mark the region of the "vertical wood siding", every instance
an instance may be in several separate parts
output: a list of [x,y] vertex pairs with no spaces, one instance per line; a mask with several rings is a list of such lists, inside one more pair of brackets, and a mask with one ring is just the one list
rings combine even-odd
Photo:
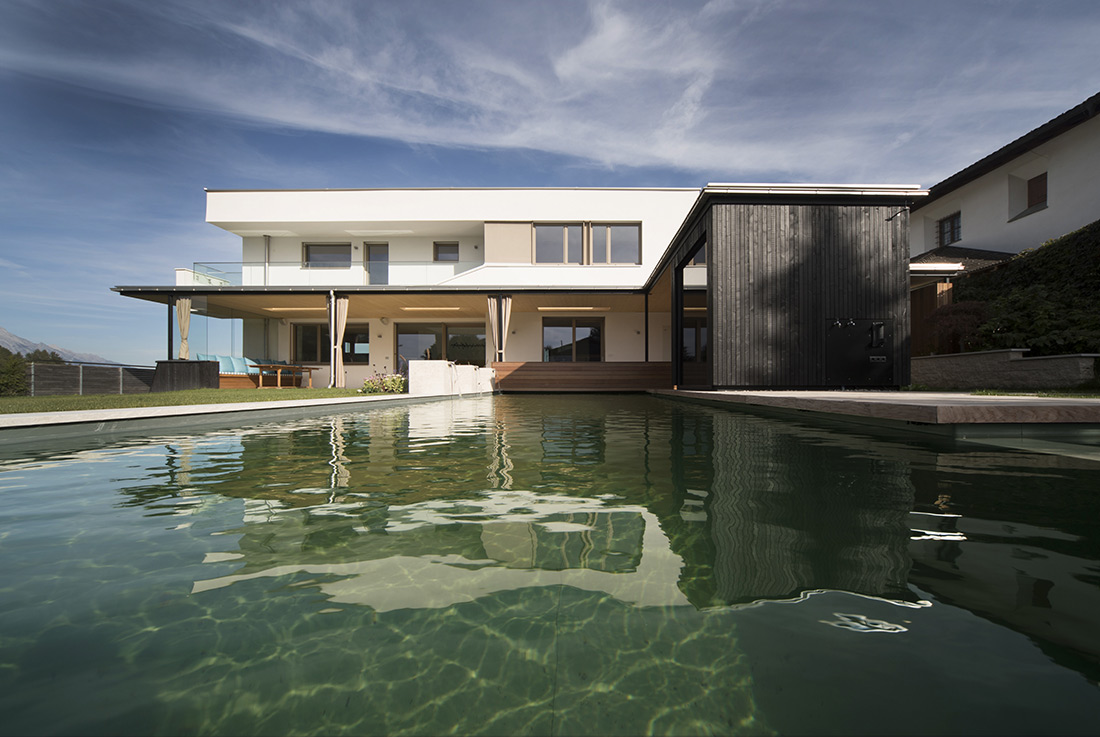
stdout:
[[[714,204],[693,231],[708,228],[709,315],[711,335],[713,382],[716,387],[828,387],[825,370],[825,320],[850,318],[893,321],[894,384],[909,384],[908,251],[908,213],[898,205]],[[678,243],[678,258],[696,242],[699,233]]]

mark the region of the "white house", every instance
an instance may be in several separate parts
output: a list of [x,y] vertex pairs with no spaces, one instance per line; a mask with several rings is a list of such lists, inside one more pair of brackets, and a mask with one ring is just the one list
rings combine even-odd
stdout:
[[[698,189],[654,188],[618,189],[539,188],[286,190],[207,191],[207,221],[242,238],[240,260],[178,267],[173,285],[114,287],[121,294],[169,306],[169,357],[194,358],[205,350],[186,345],[192,319],[229,319],[240,325],[240,354],[260,363],[286,362],[315,368],[314,385],[357,386],[372,375],[404,371],[411,359],[429,359],[491,367],[514,389],[642,389],[680,384],[701,386],[892,385],[907,383],[907,370],[894,374],[893,365],[907,365],[905,286],[908,251],[908,206],[926,193],[913,185],[717,184]],[[840,356],[840,339],[864,343],[891,356]],[[873,365],[877,373],[859,379],[842,367],[845,361]],[[826,362],[826,343],[841,357]],[[772,353],[757,356],[758,345]]]
[[913,355],[925,355],[937,349],[928,317],[939,307],[952,303],[952,279],[1004,260],[1100,219],[1100,94],[1096,95],[930,188],[928,197],[913,205],[911,217],[911,331]]
[[911,220],[911,255],[916,256],[938,248],[951,246],[1016,254],[1100,219],[1100,94],[1096,95],[930,188],[928,197],[913,206]]

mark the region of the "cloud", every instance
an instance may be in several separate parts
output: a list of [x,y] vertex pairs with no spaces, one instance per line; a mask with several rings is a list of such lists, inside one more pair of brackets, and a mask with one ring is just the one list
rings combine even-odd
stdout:
[[[951,174],[945,168],[969,161],[975,145],[987,152],[1004,143],[1011,125],[979,118],[1013,110],[1011,119],[1039,123],[1082,99],[1099,85],[1100,71],[1100,15],[1091,4],[1065,3],[1036,22],[1027,4],[800,3],[754,1],[668,4],[595,0],[549,4],[412,2],[399,5],[348,3],[97,3],[102,16],[49,40],[42,29],[65,22],[84,4],[17,4],[16,20],[40,32],[7,35],[0,51],[0,66],[163,107],[195,111],[257,126],[370,137],[447,147],[532,149],[592,161],[607,167],[670,167],[710,174],[840,180],[895,171],[924,177]],[[913,149],[935,144],[941,165],[924,164]],[[967,28],[967,42],[941,31],[945,27]]]

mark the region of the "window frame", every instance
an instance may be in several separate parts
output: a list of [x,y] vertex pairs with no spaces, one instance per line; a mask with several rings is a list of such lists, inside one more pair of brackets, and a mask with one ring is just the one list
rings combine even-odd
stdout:
[[[531,264],[539,266],[637,266],[642,264],[642,223],[622,221],[572,221],[568,222],[532,222]],[[637,230],[637,242],[633,261],[612,261],[615,240],[613,234],[615,228],[629,228]],[[562,247],[560,260],[550,260],[540,259],[540,232],[558,228],[562,229]],[[569,228],[578,228],[580,237],[578,258],[572,259]],[[603,260],[595,260],[595,234],[600,228],[604,228]],[[548,247],[556,250],[556,244],[552,244]]]
[[[316,364],[321,365],[328,365],[329,323],[291,323],[291,362],[300,365]],[[346,365],[365,365],[370,363],[369,341],[370,331],[370,326],[369,322],[347,324],[344,333],[345,339],[342,343],[342,347],[346,345],[346,338],[349,333],[364,334],[368,336],[368,352],[365,360],[356,360],[356,354],[343,350],[343,360]],[[316,350],[315,357],[305,358],[299,354],[299,334],[302,329],[310,329],[315,332]]]
[[1047,206],[1048,196],[1048,172],[1045,171],[1037,175],[1026,180],[1026,211],[1033,211],[1039,208]]
[[[561,315],[557,316],[544,316],[542,320],[540,339],[543,353],[542,362],[549,363],[593,363],[606,361],[606,319],[602,316],[578,316]],[[571,358],[567,361],[551,361],[548,357],[548,351],[545,346],[547,322],[570,320],[571,338]],[[594,327],[599,331],[600,339],[600,353],[598,359],[582,361],[577,360],[577,321],[585,321],[596,323],[595,325],[582,325],[581,327]],[[563,325],[551,325],[548,327],[566,327]]]
[[[396,363],[396,370],[400,373],[407,373],[407,361],[412,360],[422,360],[417,358],[411,359],[402,355],[400,351],[400,339],[403,328],[416,327],[439,328],[442,355],[428,360],[445,360],[454,361],[455,359],[447,356],[447,349],[452,337],[450,331],[454,328],[470,328],[479,329],[484,334],[483,341],[483,346],[488,346],[490,339],[487,322],[406,322],[395,323],[393,334],[393,353]],[[481,357],[481,363],[459,365],[474,365],[480,367],[488,366],[488,360],[484,351]],[[401,365],[404,360],[405,366]]]
[[[433,242],[433,262],[440,263],[455,263],[460,261],[460,243],[457,241],[444,241],[440,242]],[[445,253],[444,248],[449,257],[442,258],[441,256]],[[451,249],[453,249],[453,258],[450,258]]]
[[[588,263],[594,265],[641,265],[641,246],[642,242],[641,233],[641,223],[611,222],[602,222],[595,221],[587,223],[589,235]],[[614,228],[635,228],[637,233],[636,249],[633,261],[611,261],[614,245],[612,234]],[[599,228],[605,229],[604,243],[605,255],[605,260],[599,262],[595,258],[595,234]]]
[[[302,264],[303,268],[312,269],[348,269],[353,265],[352,252],[352,242],[302,242]],[[336,247],[347,248],[347,261],[333,262],[326,262],[319,260],[315,260],[311,258],[311,249],[318,248],[333,248]]]
[[[962,241],[961,218],[961,210],[952,213],[936,221],[936,243],[937,247],[947,246]],[[945,239],[945,232],[950,239]]]

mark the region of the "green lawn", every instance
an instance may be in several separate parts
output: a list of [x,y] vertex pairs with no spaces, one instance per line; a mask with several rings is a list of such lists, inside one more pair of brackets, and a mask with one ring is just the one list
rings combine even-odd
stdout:
[[77,396],[0,397],[0,414],[163,406],[312,399],[357,396],[357,389],[302,388],[252,389],[203,389],[157,393],[116,395],[112,394]]

